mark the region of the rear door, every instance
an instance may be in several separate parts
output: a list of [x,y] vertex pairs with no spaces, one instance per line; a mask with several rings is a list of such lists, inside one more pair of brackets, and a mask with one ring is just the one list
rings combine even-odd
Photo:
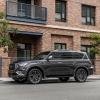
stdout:
[[64,75],[68,75],[72,73],[74,61],[73,61],[71,52],[55,52],[52,54],[53,58],[46,63],[48,63],[47,66],[48,66],[46,70],[47,75],[51,75],[49,76],[54,75],[54,76],[61,75],[59,76]]

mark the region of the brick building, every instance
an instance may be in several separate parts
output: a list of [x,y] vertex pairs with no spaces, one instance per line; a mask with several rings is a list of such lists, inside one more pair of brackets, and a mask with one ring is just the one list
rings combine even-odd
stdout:
[[[28,59],[32,57],[42,51],[46,51],[51,50],[58,49],[79,50],[81,50],[87,52],[90,58],[94,59],[94,55],[91,54],[90,49],[92,46],[88,37],[88,34],[95,32],[100,33],[100,0],[92,0],[94,1],[88,0],[0,0],[0,11],[1,11],[5,12],[6,18],[10,23],[12,27],[17,28],[19,30],[17,34],[13,35],[13,33],[11,33],[11,37],[12,39],[15,44],[14,48],[9,48],[9,49],[8,53],[4,53],[2,48],[0,48],[0,56],[3,57],[2,62],[1,72],[2,76],[7,76],[7,72],[9,63],[11,62],[11,58],[14,59]],[[95,72],[96,74],[100,74],[99,56],[98,58],[96,55],[95,68]]]

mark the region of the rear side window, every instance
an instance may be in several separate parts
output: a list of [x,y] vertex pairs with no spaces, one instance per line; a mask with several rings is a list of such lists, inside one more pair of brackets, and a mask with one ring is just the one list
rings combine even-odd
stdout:
[[85,54],[74,52],[72,52],[73,59],[82,59],[84,55]]
[[88,59],[88,56],[85,54],[83,58],[84,59]]
[[67,53],[63,53],[62,58],[65,59],[72,59],[72,53],[70,52],[65,52]]
[[72,59],[72,54],[69,52],[64,52],[58,53],[60,52],[56,52],[54,53],[53,54],[53,59],[56,60],[61,60]]

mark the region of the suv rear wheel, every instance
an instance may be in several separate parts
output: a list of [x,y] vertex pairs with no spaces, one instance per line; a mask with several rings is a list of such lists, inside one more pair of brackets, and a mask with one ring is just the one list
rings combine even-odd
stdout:
[[69,77],[60,77],[59,80],[63,82],[67,82],[69,79]]
[[77,82],[85,82],[87,78],[88,74],[86,70],[84,68],[80,68],[78,69],[77,69],[75,73],[75,77],[74,77]]
[[34,68],[30,70],[28,74],[28,81],[33,84],[37,84],[40,83],[41,79],[42,81],[42,73],[39,69],[35,68]]

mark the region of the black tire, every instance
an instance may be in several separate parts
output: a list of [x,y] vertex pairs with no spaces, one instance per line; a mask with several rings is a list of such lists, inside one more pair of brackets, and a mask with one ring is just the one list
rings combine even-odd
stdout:
[[69,79],[69,77],[60,77],[59,80],[63,82],[67,82]]
[[87,79],[88,74],[86,70],[84,68],[80,68],[76,70],[74,78],[77,82],[85,82]]
[[31,69],[28,73],[28,82],[33,84],[37,84],[41,82],[40,81],[42,80],[42,73],[39,69],[35,68]]

